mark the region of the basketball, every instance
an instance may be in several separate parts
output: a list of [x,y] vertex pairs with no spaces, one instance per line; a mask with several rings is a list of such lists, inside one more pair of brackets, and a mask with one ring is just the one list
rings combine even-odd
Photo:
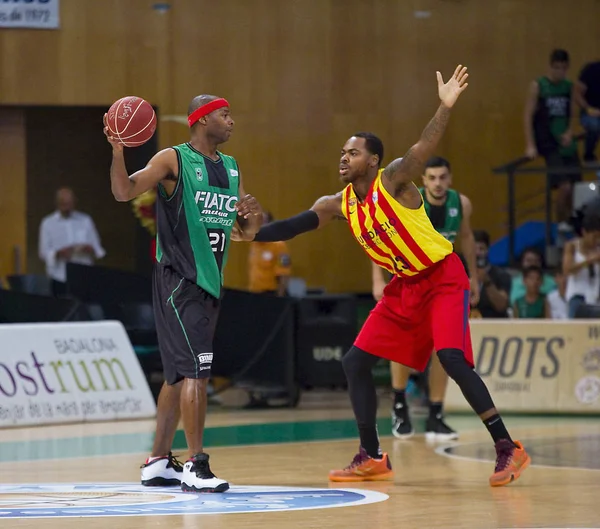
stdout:
[[128,96],[120,99],[113,103],[107,114],[107,126],[112,136],[116,138],[124,145],[128,147],[136,147],[144,144],[152,137],[156,129],[156,116],[153,108],[148,102],[141,98],[134,96]]

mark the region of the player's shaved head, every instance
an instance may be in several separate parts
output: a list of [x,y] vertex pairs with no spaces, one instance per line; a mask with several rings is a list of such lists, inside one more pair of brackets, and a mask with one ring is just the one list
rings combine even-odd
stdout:
[[201,107],[219,98],[218,96],[203,94],[204,95],[199,95],[193,98],[189,105],[188,110],[188,116],[192,114],[196,110]]

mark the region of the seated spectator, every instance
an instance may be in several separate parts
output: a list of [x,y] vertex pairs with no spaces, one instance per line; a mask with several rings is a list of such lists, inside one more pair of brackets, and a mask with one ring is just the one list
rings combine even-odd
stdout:
[[508,318],[509,296],[511,288],[511,277],[507,272],[498,267],[491,265],[488,258],[490,239],[489,234],[482,230],[474,230],[474,234],[476,250],[477,275],[480,285],[480,299],[475,311],[483,318]]
[[[543,259],[542,254],[538,248],[534,247],[527,247],[521,255],[521,270],[533,267],[543,268]],[[511,305],[514,305],[517,300],[525,295],[526,288],[523,281],[523,273],[521,272],[516,276],[512,277],[511,293],[510,296]],[[556,283],[550,274],[543,273],[541,293],[546,295],[557,289]]]
[[555,281],[558,288],[547,294],[547,299],[550,310],[550,318],[556,320],[563,320],[568,319],[568,306],[566,298],[566,277],[560,269],[555,274]]
[[[249,292],[274,294],[281,297],[287,295],[287,288],[291,271],[291,260],[287,244],[281,240],[276,242],[251,242],[249,252],[249,286],[248,288]],[[264,224],[274,221],[273,216],[268,212],[264,212]]]
[[570,241],[566,244],[563,256],[563,271],[567,277],[566,296],[568,306],[569,318],[574,318],[578,306],[582,304],[599,304],[600,298],[600,216],[596,214],[587,214],[582,220],[580,237]]
[[525,286],[525,294],[516,300],[513,306],[514,318],[532,319],[533,318],[541,319],[550,317],[549,307],[545,295],[541,292],[543,271],[540,267],[532,266],[523,270],[523,279]]
[[57,210],[43,219],[39,230],[39,257],[45,262],[47,275],[51,278],[54,294],[60,296],[66,294],[66,263],[70,262],[90,265],[105,255],[94,223],[90,216],[75,210],[76,197],[70,188],[60,188],[56,194],[56,202]]

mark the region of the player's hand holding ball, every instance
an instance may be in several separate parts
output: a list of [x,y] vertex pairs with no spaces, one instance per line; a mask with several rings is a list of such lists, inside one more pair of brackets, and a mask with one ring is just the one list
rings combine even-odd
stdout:
[[122,151],[124,146],[131,147],[136,147],[142,145],[151,139],[155,132],[157,121],[154,110],[148,102],[141,98],[134,96],[128,96],[120,99],[113,103],[103,118],[104,126],[104,132],[109,142],[113,146],[113,150]]
[[104,114],[103,120],[104,126],[103,131],[108,141],[111,145],[114,151],[118,151],[119,152],[123,151],[123,145],[118,138],[115,138],[107,126],[107,114]]
[[438,93],[441,101],[447,108],[451,108],[456,102],[461,93],[467,88],[468,84],[466,81],[468,77],[467,68],[460,65],[458,65],[453,75],[446,84],[444,82],[440,71],[436,72],[438,83]]

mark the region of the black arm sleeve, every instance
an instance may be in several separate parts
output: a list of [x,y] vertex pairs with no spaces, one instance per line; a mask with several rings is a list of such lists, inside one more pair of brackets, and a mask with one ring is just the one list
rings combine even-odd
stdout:
[[262,242],[266,242],[283,241],[291,239],[300,234],[317,229],[319,225],[319,219],[318,214],[311,210],[307,210],[295,216],[282,220],[275,221],[262,226],[253,241]]

